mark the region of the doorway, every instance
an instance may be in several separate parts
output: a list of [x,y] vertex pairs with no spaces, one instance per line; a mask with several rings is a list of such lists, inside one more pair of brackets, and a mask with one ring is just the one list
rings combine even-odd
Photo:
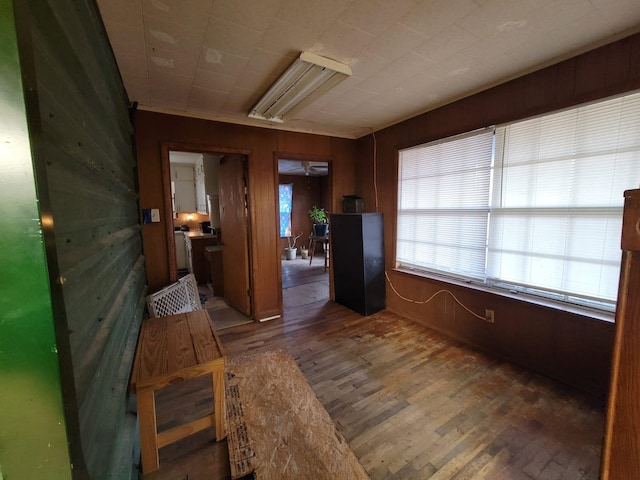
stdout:
[[[330,211],[331,201],[331,162],[323,159],[305,160],[281,156],[277,159],[279,191],[289,195],[290,205],[283,205],[283,197],[279,202],[280,209],[279,228],[283,311],[312,304],[318,302],[326,302],[329,298],[329,267],[325,260],[328,256],[327,243],[321,242],[311,245],[310,240],[313,224],[307,212],[314,206]],[[290,251],[286,256],[285,248],[292,246],[296,248],[295,258]],[[315,247],[314,251],[309,251],[310,247]]]
[[[229,306],[247,319],[253,317],[251,297],[251,283],[249,211],[247,176],[248,156],[243,153],[220,151],[187,144],[163,144],[163,169],[165,180],[165,209],[172,215],[166,215],[167,251],[170,278],[175,281],[180,274],[193,273],[203,297],[211,299],[218,309],[222,305]],[[184,260],[179,252],[182,247],[185,251]],[[180,245],[177,239],[184,241],[184,246]],[[234,240],[225,243],[225,238]]]

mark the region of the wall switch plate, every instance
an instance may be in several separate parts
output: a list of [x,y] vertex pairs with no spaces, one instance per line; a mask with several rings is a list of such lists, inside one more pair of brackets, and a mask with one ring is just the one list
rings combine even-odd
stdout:
[[160,220],[159,209],[151,209],[151,220],[153,223],[157,223],[161,221]]

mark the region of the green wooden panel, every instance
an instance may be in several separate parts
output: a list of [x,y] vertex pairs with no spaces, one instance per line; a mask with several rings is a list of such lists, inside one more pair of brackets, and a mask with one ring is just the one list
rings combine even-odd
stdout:
[[4,223],[0,238],[0,336],[0,476],[9,479],[30,479],[34,478],[63,479],[72,478],[67,445],[58,360],[42,234],[40,223],[18,58],[18,50],[11,0],[0,0],[0,214]]

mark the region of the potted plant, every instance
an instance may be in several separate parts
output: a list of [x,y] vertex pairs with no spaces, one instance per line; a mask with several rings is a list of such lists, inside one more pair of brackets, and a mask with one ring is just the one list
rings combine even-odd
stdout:
[[313,232],[314,236],[319,237],[323,237],[327,236],[328,232],[328,222],[327,224],[328,217],[326,212],[323,208],[319,208],[314,205],[308,212],[311,219],[313,223]]
[[306,245],[302,245],[300,249],[301,257],[303,259],[307,259],[308,257],[308,250]]
[[303,235],[301,233],[297,235],[288,234],[287,238],[288,242],[288,247],[285,248],[285,258],[288,260],[295,260],[297,252],[297,248],[295,246],[297,239]]

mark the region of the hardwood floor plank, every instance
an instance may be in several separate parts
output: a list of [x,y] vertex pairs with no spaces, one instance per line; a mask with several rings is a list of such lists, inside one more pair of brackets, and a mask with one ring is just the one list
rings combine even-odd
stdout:
[[[220,337],[228,355],[244,354],[251,351],[284,349],[293,357],[317,396],[372,479],[496,480],[597,479],[604,424],[603,407],[581,394],[536,374],[469,348],[436,332],[385,311],[366,318],[328,300],[287,309],[281,319],[222,330]],[[205,431],[184,442],[160,449],[160,470],[152,479],[199,478],[229,478],[225,442],[215,442],[215,433]],[[164,425],[171,425],[171,415],[182,410],[207,406],[207,393],[200,395],[191,406],[182,405],[179,395],[170,392],[165,400],[158,398],[159,417]],[[318,280],[305,270],[304,281],[310,284]],[[295,277],[288,273],[287,284],[295,285]],[[164,404],[168,413],[159,411]]]

